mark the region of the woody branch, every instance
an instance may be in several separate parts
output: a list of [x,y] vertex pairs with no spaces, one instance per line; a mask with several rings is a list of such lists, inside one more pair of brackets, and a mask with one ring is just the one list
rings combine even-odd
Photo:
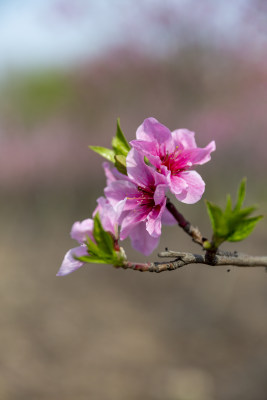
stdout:
[[167,258],[173,258],[174,260],[167,262],[161,262],[143,263],[143,264],[126,261],[122,268],[127,269],[138,270],[142,272],[154,272],[158,273],[166,271],[171,271],[192,264],[202,264],[214,267],[221,266],[250,267],[267,267],[267,256],[253,256],[236,252],[231,253],[225,252],[218,252],[213,258],[211,263],[210,258],[205,255],[196,254],[184,252],[168,251],[160,252],[158,257]]

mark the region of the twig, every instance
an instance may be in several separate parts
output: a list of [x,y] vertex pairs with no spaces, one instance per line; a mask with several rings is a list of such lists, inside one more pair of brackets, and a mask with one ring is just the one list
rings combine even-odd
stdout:
[[205,244],[211,244],[207,238],[203,237],[198,228],[193,226],[190,222],[186,220],[182,214],[178,211],[171,201],[167,198],[166,207],[176,220],[178,224],[192,239],[196,243],[200,245],[202,249],[206,250],[204,255],[183,252],[171,251],[167,250],[159,253],[159,257],[169,258],[173,258],[174,260],[167,262],[137,263],[126,261],[124,263],[121,267],[127,269],[137,270],[143,272],[154,272],[159,273],[165,271],[171,271],[190,264],[202,264],[215,267],[216,266],[228,266],[230,265],[238,267],[265,267],[267,271],[267,256],[252,256],[236,252],[224,252],[211,247],[208,251],[205,248]]
[[210,258],[205,255],[194,254],[185,252],[166,251],[159,253],[159,257],[166,257],[176,258],[172,261],[167,263],[165,262],[143,263],[144,264],[125,261],[123,267],[121,268],[128,269],[138,270],[142,272],[154,272],[159,273],[165,271],[171,271],[182,267],[186,265],[193,264],[202,264],[212,266],[228,266],[230,265],[238,267],[267,267],[267,256],[252,256],[236,252],[232,253],[223,252],[215,254],[211,264]]
[[176,220],[179,226],[191,237],[194,242],[198,244],[203,248],[204,242],[206,242],[208,238],[203,237],[201,233],[198,228],[193,226],[190,222],[185,219],[183,215],[179,212],[171,201],[170,201],[168,197],[167,200],[166,207]]

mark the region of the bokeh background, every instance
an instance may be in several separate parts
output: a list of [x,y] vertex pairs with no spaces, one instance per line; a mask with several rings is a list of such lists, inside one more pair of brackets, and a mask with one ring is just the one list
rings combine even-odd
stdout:
[[[158,275],[119,270],[103,265],[91,265],[61,279],[55,276],[66,251],[76,244],[68,237],[72,222],[90,217],[105,184],[100,158],[88,150],[88,144],[109,146],[119,116],[128,141],[133,139],[137,128],[147,116],[153,116],[171,129],[186,128],[195,131],[198,145],[202,147],[215,138],[217,146],[211,162],[198,169],[206,182],[205,198],[223,205],[226,193],[234,194],[243,176],[248,178],[247,204],[258,203],[261,213],[266,213],[267,85],[267,3],[260,0],[215,1],[173,0],[160,1],[106,0],[72,0],[2,1],[0,5],[0,239],[1,278],[0,283],[0,400],[53,399],[146,400],[265,400],[267,396],[267,276],[262,269],[211,268],[197,265]],[[266,220],[262,221],[248,240],[228,247],[257,255],[266,255]],[[159,249],[198,251],[196,247],[176,226],[164,230]],[[208,236],[211,232],[203,200],[194,206],[179,205],[179,209]],[[126,242],[130,260],[144,261],[144,257],[132,251]],[[156,252],[148,259],[157,260]]]

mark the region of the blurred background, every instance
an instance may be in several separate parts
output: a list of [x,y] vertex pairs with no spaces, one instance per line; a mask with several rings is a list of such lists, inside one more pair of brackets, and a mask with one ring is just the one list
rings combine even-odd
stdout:
[[[210,162],[198,169],[206,183],[205,197],[223,206],[226,193],[234,194],[243,176],[248,178],[247,205],[257,203],[263,215],[267,211],[266,162],[267,135],[266,99],[267,79],[267,3],[261,0],[212,1],[176,0],[157,1],[109,0],[1,0],[0,5],[0,199],[1,230],[0,252],[1,268],[0,293],[0,400],[38,399],[165,400],[265,400],[267,396],[267,276],[262,269],[216,269],[195,265],[174,272],[153,275],[115,269],[104,265],[89,265],[64,278],[55,277],[67,249],[77,245],[68,237],[73,221],[90,217],[105,184],[101,158],[87,149],[89,144],[109,147],[118,116],[128,141],[133,139],[137,128],[146,117],[153,116],[171,129],[186,128],[195,131],[198,145],[202,147],[214,139],[218,147]],[[248,240],[228,247],[256,255],[266,255],[266,220],[262,221]],[[196,247],[176,226],[164,230],[159,248],[198,252]],[[193,206],[179,205],[179,209],[208,236],[211,232],[203,201]],[[145,261],[143,256],[133,252],[126,242],[130,260]],[[157,260],[157,251],[149,259]]]

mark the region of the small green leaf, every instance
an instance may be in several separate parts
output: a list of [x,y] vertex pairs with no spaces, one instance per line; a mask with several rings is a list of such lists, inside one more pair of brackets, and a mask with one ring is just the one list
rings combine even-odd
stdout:
[[98,258],[102,258],[105,253],[102,252],[99,248],[96,243],[94,243],[88,236],[86,243],[88,251],[89,254],[94,257]]
[[232,201],[230,195],[227,196],[226,206],[224,211],[218,206],[210,202],[206,201],[207,210],[210,218],[213,230],[212,242],[215,248],[225,241],[229,241],[233,242],[243,240],[251,233],[258,221],[262,219],[262,216],[258,216],[249,218],[250,214],[255,211],[256,207],[254,206],[243,208],[241,208],[245,199],[246,185],[246,179],[243,179],[238,190],[236,206],[232,209]]
[[240,184],[237,195],[237,202],[234,211],[236,211],[240,210],[243,204],[245,198],[246,190],[246,178],[243,178]]
[[258,217],[254,217],[240,221],[236,229],[232,235],[228,236],[227,241],[234,242],[243,240],[250,235],[257,223],[259,221],[264,217],[262,216],[256,216]]
[[211,202],[210,203],[207,199],[206,202],[206,203],[208,214],[210,218],[212,226],[214,232],[216,232],[218,227],[221,223],[223,220],[223,213],[220,207]]
[[126,157],[130,149],[130,146],[123,133],[120,127],[120,121],[118,117],[117,122],[117,128],[116,135],[112,140],[112,146],[114,151],[116,155],[122,155]]
[[88,245],[88,252],[89,254],[85,256],[75,257],[78,260],[87,263],[95,263],[108,264],[116,266],[122,266],[125,259],[125,257],[121,252],[115,251],[111,254],[106,254],[100,250],[96,252],[99,254],[94,254],[94,255],[90,252],[90,248],[92,252],[92,243],[94,242],[89,242]]
[[126,161],[126,157],[122,155],[115,155],[115,166],[119,172],[120,172],[125,175],[127,175]]
[[232,202],[231,197],[228,193],[227,198],[225,213],[227,214],[230,214],[232,211]]
[[114,150],[109,149],[104,147],[96,146],[89,146],[89,148],[99,154],[103,157],[107,159],[109,161],[114,163],[115,162],[114,155],[115,157],[115,153]]
[[147,157],[144,157],[144,161],[146,165],[151,165]]
[[[115,166],[118,170],[120,172],[127,175],[126,162],[126,157],[130,149],[130,146],[125,137],[121,129],[120,125],[120,121],[121,120],[117,119],[117,129],[115,137],[113,137],[112,142],[112,148],[114,149],[109,149],[104,147],[96,146],[89,146],[89,148],[115,164]],[[116,160],[115,158],[116,155]]]
[[98,212],[94,218],[94,224],[93,235],[99,250],[104,254],[109,255],[113,255],[114,251],[114,241],[110,233],[105,231],[102,226],[99,216]]
[[88,255],[76,257],[76,259],[86,263],[93,263],[110,264],[118,267],[122,266],[126,258],[125,252],[121,248],[118,252],[114,248],[114,239],[112,235],[104,230],[99,217],[99,214],[97,213],[94,218],[94,227],[93,231],[94,241],[92,241],[88,236],[86,242],[87,247]]
[[107,264],[106,260],[98,258],[99,257],[95,257],[88,255],[89,256],[84,256],[76,257],[76,259],[82,262],[89,263],[93,263],[97,264],[95,263]]
[[237,214],[238,216],[243,218],[247,217],[257,209],[257,207],[255,206],[250,206],[252,207],[247,207],[242,209],[237,212]]

